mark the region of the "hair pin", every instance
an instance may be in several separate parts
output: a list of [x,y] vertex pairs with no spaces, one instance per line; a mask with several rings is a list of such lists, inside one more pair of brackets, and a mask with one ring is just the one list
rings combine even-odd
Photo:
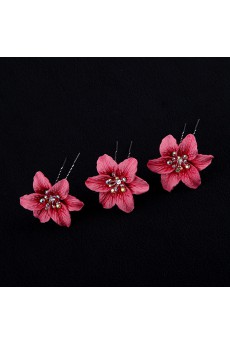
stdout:
[[70,211],[80,211],[84,204],[84,203],[75,197],[69,194],[69,185],[68,178],[74,166],[80,155],[79,152],[65,178],[59,181],[59,179],[67,160],[66,157],[60,169],[56,180],[54,185],[52,186],[50,182],[46,176],[39,170],[35,175],[33,181],[33,185],[34,193],[27,195],[25,195],[20,198],[20,202],[21,206],[33,212],[34,217],[38,218],[42,224],[43,223],[47,222],[51,219],[56,223],[61,226],[69,227],[71,224],[71,220]]
[[106,154],[98,158],[96,168],[99,175],[87,179],[85,183],[87,187],[91,190],[99,193],[99,201],[105,209],[109,209],[116,205],[117,205],[119,209],[127,213],[133,212],[134,206],[134,201],[133,194],[141,194],[146,192],[150,189],[148,183],[136,175],[138,162],[135,158],[131,157],[131,152],[133,141],[130,144],[127,159],[117,164],[118,145],[118,141],[116,141],[116,147],[114,157],[114,159],[110,156]]
[[199,118],[192,134],[189,134],[184,138],[186,127],[186,123],[184,126],[179,144],[178,146],[176,139],[171,134],[162,139],[160,146],[160,151],[161,157],[156,159],[149,160],[147,166],[152,172],[160,174],[162,186],[166,191],[170,191],[181,181],[188,187],[194,189],[198,188],[201,183],[200,173],[199,172],[211,164],[213,157],[212,155],[204,155],[198,153],[197,142],[195,136],[200,120]]

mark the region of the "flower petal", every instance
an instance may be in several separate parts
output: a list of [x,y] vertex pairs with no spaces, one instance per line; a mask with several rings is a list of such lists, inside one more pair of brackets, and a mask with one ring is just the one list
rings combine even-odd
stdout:
[[74,196],[68,195],[66,199],[64,201],[69,211],[80,211],[84,205],[84,203],[75,197]]
[[167,157],[161,157],[156,159],[150,160],[148,161],[147,166],[152,172],[160,174],[166,174],[170,173],[174,170],[172,167],[172,165],[168,165],[167,162],[169,159],[170,161],[170,157],[166,158]]
[[98,192],[108,192],[109,187],[106,184],[106,180],[109,180],[107,179],[112,178],[108,175],[96,175],[98,176],[90,177],[88,178],[85,183],[87,187],[91,190]]
[[180,177],[178,173],[173,172],[169,174],[162,174],[161,176],[161,180],[162,186],[166,191],[170,192],[180,181]]
[[164,138],[163,139],[160,145],[160,148],[159,148],[161,156],[165,157],[170,156],[171,156],[172,152],[177,152],[178,148],[178,145],[176,139],[171,135],[169,135]]
[[127,183],[129,183],[133,181],[135,177],[137,170],[138,161],[134,158],[128,158],[121,162],[118,166],[118,172],[117,172],[120,178],[126,177],[125,178],[127,179]]
[[42,194],[47,190],[49,190],[52,186],[50,182],[41,171],[38,171],[35,175],[33,181],[33,188],[36,193],[42,193]]
[[114,196],[111,192],[107,192],[103,193],[104,192],[100,193],[99,194],[99,202],[102,204],[103,208],[108,209],[112,208],[115,205],[116,201],[116,196]]
[[127,188],[126,192],[117,194],[116,199],[116,203],[118,207],[118,208],[127,213],[129,213],[133,211],[134,207],[134,199],[132,194],[130,190]]
[[49,210],[49,214],[53,221],[58,224],[58,225],[63,226],[69,227],[71,224],[71,217],[68,209],[67,206],[62,203],[62,207],[59,209],[54,209],[50,208]]
[[201,180],[199,172],[195,167],[191,165],[190,169],[186,170],[186,172],[182,172],[181,175],[181,179],[184,184],[190,188],[195,189],[201,184]]
[[105,155],[99,157],[97,161],[97,170],[99,174],[102,174],[109,175],[113,172],[116,171],[117,167],[117,163],[115,162],[113,158],[106,154],[103,154]]
[[38,218],[39,219],[41,223],[45,223],[49,221],[50,220],[50,216],[48,212],[48,211],[43,208],[42,210],[38,211],[34,211],[33,213],[34,217]]
[[35,218],[38,218],[39,214],[39,211],[33,211],[33,214]]
[[128,185],[128,187],[130,190],[132,194],[141,194],[147,192],[149,189],[149,184],[144,180],[136,176],[134,180]]
[[44,196],[42,195],[37,193],[33,193],[31,194],[22,196],[21,198],[20,196],[20,205],[26,209],[31,210],[29,211],[41,210],[44,206],[41,202],[40,204],[40,199]]
[[200,171],[204,169],[211,164],[212,160],[215,157],[211,155],[208,155],[198,154],[196,157],[191,163]]
[[195,136],[192,134],[188,134],[182,141],[179,146],[178,154],[182,156],[182,155],[186,155],[188,156],[188,160],[192,160],[197,156],[198,152],[197,148],[197,144]]
[[50,194],[55,195],[59,195],[61,200],[62,200],[66,199],[69,193],[69,183],[66,179],[62,179],[53,186],[50,191]]

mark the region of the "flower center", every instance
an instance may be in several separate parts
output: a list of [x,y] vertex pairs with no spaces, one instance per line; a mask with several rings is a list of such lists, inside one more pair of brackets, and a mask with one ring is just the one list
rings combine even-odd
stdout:
[[167,160],[167,164],[170,165],[171,165],[175,172],[179,173],[179,172],[185,168],[186,169],[190,169],[190,164],[188,162],[188,156],[185,154],[181,156],[177,155],[177,152],[173,151],[171,155],[173,157],[169,160]]
[[123,177],[122,178],[115,175],[115,173],[112,173],[112,175],[110,179],[106,180],[106,184],[110,189],[111,193],[115,193],[119,192],[119,191],[123,193],[126,192],[125,181],[126,183],[126,179],[127,178]]
[[59,195],[54,196],[54,195],[49,194],[49,193],[48,189],[45,193],[44,197],[40,199],[40,203],[44,204],[45,208],[45,210],[48,210],[51,206],[54,209],[60,209],[62,205],[61,206],[60,197]]

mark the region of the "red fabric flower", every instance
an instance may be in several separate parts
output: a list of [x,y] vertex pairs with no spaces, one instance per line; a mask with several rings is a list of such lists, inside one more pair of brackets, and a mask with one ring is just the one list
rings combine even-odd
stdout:
[[93,177],[89,177],[85,183],[88,188],[95,192],[99,192],[99,201],[105,209],[109,209],[116,205],[124,212],[129,213],[134,210],[134,203],[133,194],[141,194],[146,192],[149,190],[149,186],[147,182],[140,178],[136,176],[138,161],[134,158],[129,158],[118,164],[111,157],[106,154],[98,158],[97,165],[97,170],[99,175]]
[[24,208],[34,212],[33,213],[34,217],[39,218],[40,222],[43,223],[47,222],[51,219],[59,225],[69,227],[71,224],[71,219],[69,211],[80,211],[83,206],[84,206],[83,202],[79,200],[73,196],[69,195],[69,182],[65,179],[61,180],[52,186],[49,180],[45,177],[43,173],[39,171],[35,174],[33,182],[33,188],[35,193],[25,195],[20,198],[20,203]]
[[150,160],[147,165],[150,170],[156,173],[161,174],[161,182],[164,189],[170,192],[177,184],[181,181],[190,188],[196,189],[201,183],[201,180],[199,172],[204,169],[211,164],[213,157],[212,155],[206,155],[198,154],[197,144],[195,136],[192,134],[188,134],[178,146],[176,139],[171,135],[166,136],[162,141],[160,145],[160,151],[161,157],[156,159]]

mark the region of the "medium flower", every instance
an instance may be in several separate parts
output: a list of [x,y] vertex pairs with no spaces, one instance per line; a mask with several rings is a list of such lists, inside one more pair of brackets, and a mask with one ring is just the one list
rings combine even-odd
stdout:
[[43,223],[47,222],[51,219],[59,225],[69,227],[71,223],[70,211],[80,211],[84,204],[79,200],[73,196],[69,195],[69,182],[65,179],[61,180],[52,186],[49,180],[45,177],[43,173],[39,171],[35,174],[33,182],[33,188],[35,193],[25,195],[20,198],[20,203],[24,208],[34,212],[33,213],[34,217],[39,218],[40,222]]
[[176,139],[171,135],[166,136],[162,141],[160,145],[160,151],[161,157],[156,159],[150,160],[147,165],[150,170],[156,173],[161,174],[161,182],[164,189],[170,192],[177,184],[181,181],[190,188],[196,189],[201,183],[201,180],[199,171],[204,169],[211,164],[213,157],[212,155],[208,155],[198,154],[197,144],[195,136],[192,134],[188,134],[178,146]]
[[105,209],[109,209],[116,205],[124,212],[129,213],[134,210],[134,201],[133,194],[141,194],[146,192],[149,190],[149,186],[147,182],[140,178],[136,176],[138,161],[134,158],[129,158],[118,164],[113,160],[113,158],[106,154],[105,154],[99,158],[97,162],[97,170],[99,175],[93,177],[89,177],[85,183],[88,188],[95,192],[99,192],[99,201]]

